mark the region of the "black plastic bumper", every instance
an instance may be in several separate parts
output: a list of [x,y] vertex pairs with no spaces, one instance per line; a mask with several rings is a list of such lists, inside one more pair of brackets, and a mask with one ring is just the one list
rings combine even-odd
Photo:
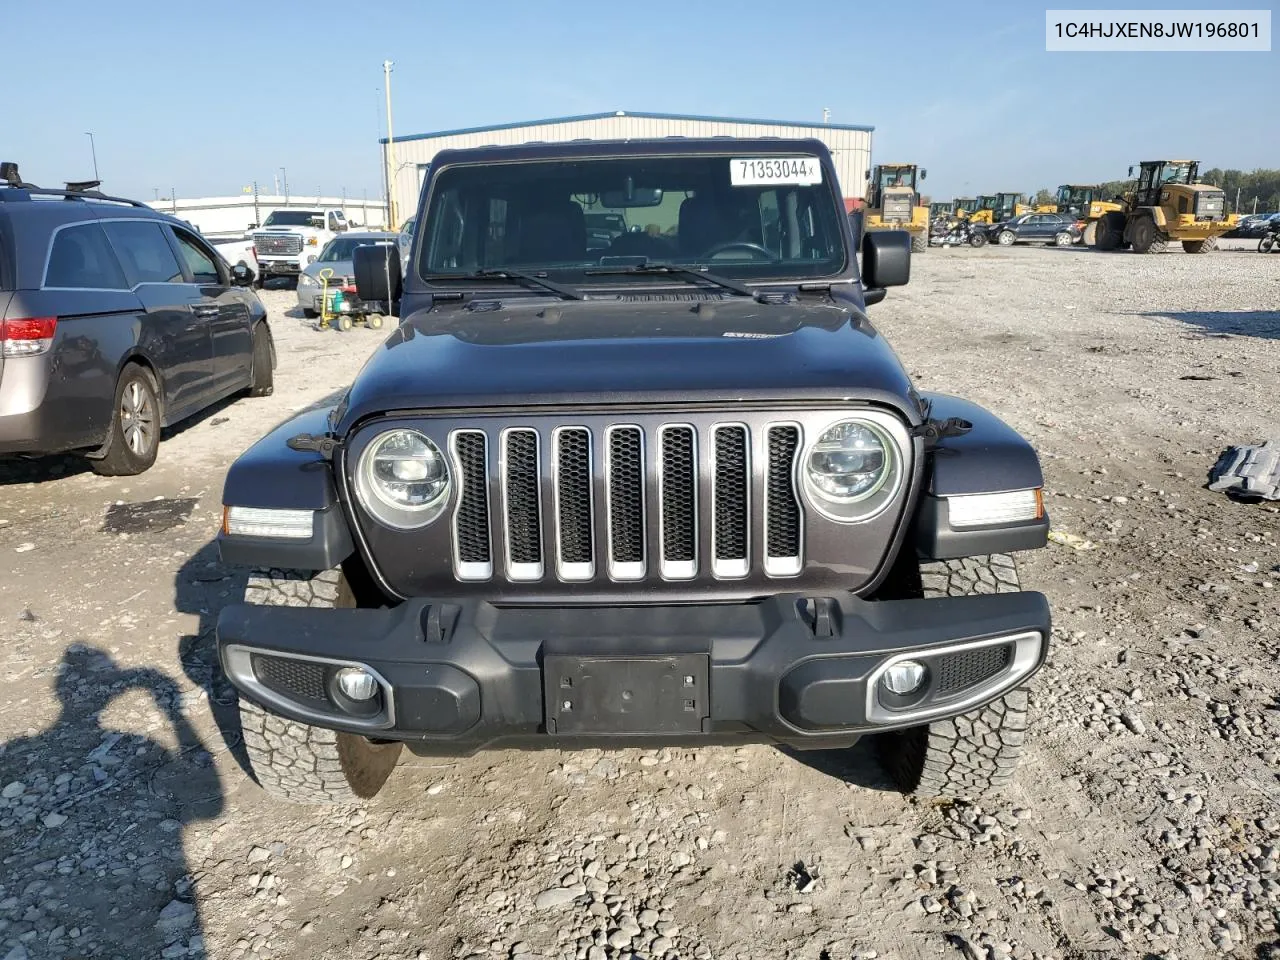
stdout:
[[[816,746],[971,711],[1025,681],[1045,660],[1051,615],[1043,594],[1023,592],[999,595],[885,602],[781,595],[753,603],[622,607],[500,607],[484,602],[411,601],[386,610],[318,609],[237,605],[222,610],[216,633],[224,670],[241,692],[279,714],[316,725],[404,741],[431,752],[467,753],[488,745],[549,746],[580,742],[753,739]],[[382,681],[378,716],[368,720],[342,706],[332,676],[344,663],[366,666]],[[888,661],[907,653],[927,665],[927,680],[914,701],[885,694],[875,677]],[[964,686],[966,675],[982,682]]]

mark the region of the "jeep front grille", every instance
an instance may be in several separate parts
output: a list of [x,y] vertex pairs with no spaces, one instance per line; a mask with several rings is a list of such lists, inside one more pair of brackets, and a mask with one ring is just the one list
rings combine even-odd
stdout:
[[[460,473],[452,534],[455,572],[460,580],[487,580],[495,575],[523,583],[551,576],[572,583],[604,577],[617,582],[640,581],[655,575],[665,580],[694,579],[701,571],[723,580],[746,578],[754,566],[770,577],[794,576],[803,569],[802,516],[793,478],[801,437],[795,424],[768,424],[756,447],[768,452],[763,477],[764,544],[761,556],[753,556],[751,531],[753,438],[745,424],[723,424],[702,428],[674,422],[651,427],[618,423],[602,428],[566,424],[546,431],[523,426],[500,431],[491,450],[489,435],[478,429],[453,430],[450,441],[454,462]],[[496,536],[489,516],[501,517],[502,528]],[[700,503],[700,490],[710,494],[710,505]],[[490,495],[497,499],[497,512],[491,513]]]
[[296,255],[302,251],[302,237],[295,234],[280,234],[278,235],[259,235],[254,238],[253,245],[259,255]]

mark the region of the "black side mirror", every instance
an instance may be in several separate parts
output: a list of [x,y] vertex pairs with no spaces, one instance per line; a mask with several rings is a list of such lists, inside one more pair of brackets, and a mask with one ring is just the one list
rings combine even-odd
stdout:
[[851,230],[854,250],[861,247],[864,232],[863,228],[864,216],[862,209],[856,209],[848,212],[848,218]]
[[231,279],[232,285],[244,287],[251,286],[254,279],[254,275],[251,269],[245,263],[239,262],[231,267]]
[[398,302],[401,298],[403,283],[400,252],[397,246],[389,244],[357,246],[352,255],[357,294],[361,301],[387,303],[390,315],[398,315]]
[[864,288],[870,290],[906,285],[910,280],[911,234],[902,229],[866,232],[862,240],[862,279]]

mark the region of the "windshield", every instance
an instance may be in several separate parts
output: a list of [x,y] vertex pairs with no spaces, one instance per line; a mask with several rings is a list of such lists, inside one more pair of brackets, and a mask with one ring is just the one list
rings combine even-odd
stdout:
[[[719,275],[752,279],[810,278],[838,273],[846,264],[842,227],[843,207],[815,158],[746,161],[728,156],[700,155],[540,161],[447,167],[434,179],[417,267],[424,278],[499,269],[545,272],[570,280],[585,278],[588,268],[634,263],[636,258],[684,264],[707,264]],[[650,277],[629,277],[630,282],[653,282]]]
[[958,201],[958,209],[970,212],[975,212],[980,209],[979,200],[970,198]]
[[1189,163],[1183,163],[1177,164],[1171,163],[1164,166],[1160,176],[1160,182],[1165,183],[1175,182],[1180,183],[1190,183],[1192,175],[1192,171],[1193,165]]
[[310,226],[312,221],[318,219],[323,220],[323,213],[319,211],[309,211],[288,210],[284,211],[275,211],[268,215],[263,226]]
[[1092,189],[1088,187],[1073,187],[1064,185],[1058,190],[1057,203],[1060,208],[1069,208],[1082,207],[1089,204],[1092,199]]
[[316,262],[331,262],[348,261],[352,259],[354,249],[360,246],[390,243],[389,239],[339,237],[329,242],[318,257]]
[[915,185],[914,169],[904,168],[891,169],[881,167],[878,185],[881,189],[888,188],[899,188],[904,187],[914,189]]

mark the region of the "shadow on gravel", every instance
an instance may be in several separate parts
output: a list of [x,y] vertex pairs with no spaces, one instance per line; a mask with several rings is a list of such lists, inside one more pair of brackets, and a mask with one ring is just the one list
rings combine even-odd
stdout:
[[[0,892],[0,955],[18,958],[107,956],[136,958],[205,957],[197,897],[182,845],[185,825],[219,816],[225,802],[212,757],[183,715],[180,690],[171,678],[155,669],[122,669],[104,651],[74,643],[52,671],[61,713],[46,731],[9,741],[0,748]],[[176,742],[176,750],[157,739],[104,727],[102,714],[115,699],[141,691],[150,699],[136,725],[158,730],[162,739]]]
[[878,759],[874,741],[871,737],[864,737],[851,748],[843,750],[800,750],[779,746],[780,751],[789,758],[818,772],[858,787],[885,792],[900,793]]
[[1195,311],[1175,312],[1152,311],[1134,314],[1138,316],[1167,319],[1178,321],[1199,329],[1209,335],[1222,334],[1270,339],[1280,339],[1280,311]]
[[185,562],[176,575],[174,587],[174,607],[176,611],[197,616],[200,620],[196,633],[179,638],[178,656],[187,678],[206,692],[208,704],[226,748],[247,775],[252,775],[243,744],[236,693],[222,673],[216,650],[216,625],[219,613],[225,605],[242,602],[248,570],[222,565],[215,542],[210,541]]

